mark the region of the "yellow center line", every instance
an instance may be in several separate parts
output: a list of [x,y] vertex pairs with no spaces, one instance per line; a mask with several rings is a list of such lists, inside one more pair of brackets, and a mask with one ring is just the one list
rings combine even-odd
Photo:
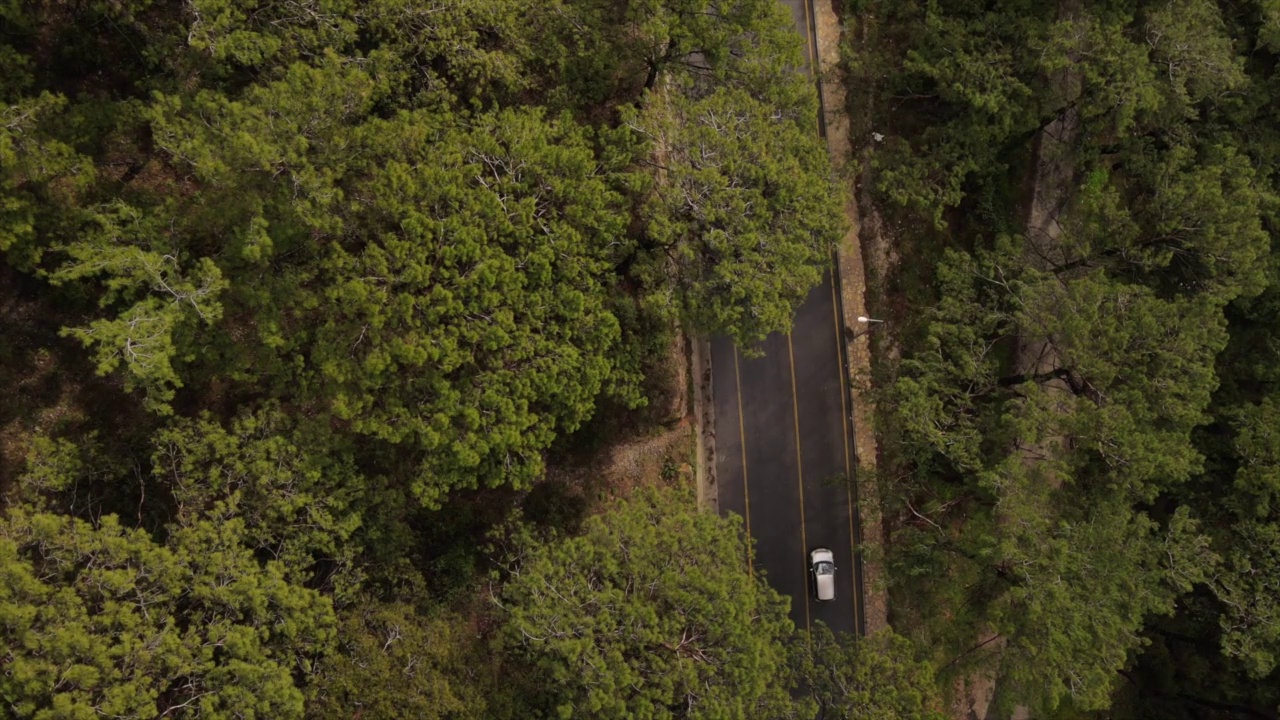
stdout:
[[753,564],[751,554],[751,544],[752,540],[751,529],[749,492],[747,480],[747,457],[745,449],[745,438],[743,404],[743,397],[741,389],[739,363],[736,343],[733,347],[737,403],[740,437],[740,446],[742,457],[742,477],[744,494],[745,526],[747,538],[747,564],[749,576],[753,577]]
[[806,576],[804,596],[805,608],[805,629],[810,630],[809,603],[809,591],[807,581],[809,563],[807,553],[809,552],[806,533],[803,482],[803,476],[800,440],[798,398],[796,386],[794,355],[791,334],[787,333],[788,350],[793,399],[793,415],[796,444],[797,470],[797,477],[799,493],[802,546],[806,570]]
[[855,633],[861,626],[859,619],[859,604],[857,580],[857,559],[856,536],[854,530],[854,513],[852,484],[855,480],[852,474],[849,425],[851,413],[847,403],[846,369],[840,347],[844,341],[839,313],[839,300],[836,295],[835,274],[838,270],[838,259],[832,250],[833,264],[831,283],[833,302],[833,317],[837,342],[836,349],[840,380],[841,414],[844,432],[843,439],[846,473],[846,495],[850,536],[851,558],[850,579],[851,577]]

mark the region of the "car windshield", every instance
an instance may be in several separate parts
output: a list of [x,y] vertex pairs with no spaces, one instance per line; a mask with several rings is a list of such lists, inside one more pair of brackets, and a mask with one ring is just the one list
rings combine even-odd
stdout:
[[833,574],[835,569],[832,563],[826,561],[817,563],[815,571],[818,574]]

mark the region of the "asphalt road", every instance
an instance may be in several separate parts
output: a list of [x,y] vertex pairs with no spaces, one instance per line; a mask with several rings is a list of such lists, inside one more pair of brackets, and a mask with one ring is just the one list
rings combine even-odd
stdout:
[[[752,349],[757,353],[744,353],[726,336],[711,340],[716,441],[716,469],[720,512],[741,514],[756,548],[754,571],[763,573],[773,587],[791,599],[791,618],[802,629],[820,620],[838,632],[865,632],[862,604],[861,561],[856,553],[857,521],[855,493],[844,479],[853,477],[854,461],[851,397],[847,391],[843,339],[837,292],[829,271],[799,309],[791,334],[773,334]],[[836,599],[827,603],[814,600],[808,568],[808,552],[820,546],[833,550],[837,569]],[[785,0],[805,37],[809,61],[813,56],[813,30],[808,0]]]
[[[743,515],[747,531],[756,545],[755,570],[764,573],[771,585],[791,599],[791,617],[798,627],[806,628],[819,619],[838,632],[863,631],[860,559],[856,556],[857,516],[853,511],[856,500],[847,479],[854,470],[850,400],[844,380],[840,320],[829,273],[799,309],[792,334],[773,334],[755,348],[764,355],[750,358],[724,336],[712,339],[713,390],[716,414],[716,461],[720,512]],[[837,567],[837,597],[831,603],[814,600],[808,570],[808,552],[818,546],[832,549]]]

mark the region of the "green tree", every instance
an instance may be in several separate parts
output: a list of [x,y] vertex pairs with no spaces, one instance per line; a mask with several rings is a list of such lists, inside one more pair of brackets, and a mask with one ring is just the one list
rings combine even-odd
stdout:
[[893,4],[874,14],[887,20],[883,33],[903,35],[894,39],[907,49],[901,59],[881,56],[878,46],[849,46],[847,53],[854,76],[883,95],[895,108],[904,106],[936,121],[925,126],[913,138],[885,132],[887,123],[872,123],[884,139],[883,150],[870,158],[875,188],[894,202],[914,207],[941,227],[945,208],[959,204],[965,195],[964,185],[973,175],[1004,167],[999,155],[1009,137],[1035,126],[1033,55],[1027,46],[1045,32],[1046,5],[1029,3],[1006,3],[984,12],[979,6],[962,3],[911,3]]
[[328,651],[333,639],[334,616],[329,601],[316,592],[288,583],[279,564],[258,562],[242,545],[242,521],[204,522],[175,530],[164,545],[158,544],[140,531],[123,528],[115,516],[103,516],[96,526],[67,516],[27,512],[22,506],[11,508],[0,523],[0,653],[6,660],[6,671],[0,678],[0,697],[15,718],[91,717],[100,714],[129,718],[149,718],[183,712],[214,718],[297,718],[302,716],[303,694],[294,679],[311,676],[314,661]]
[[1218,619],[1223,653],[1240,661],[1253,678],[1262,678],[1272,673],[1280,662],[1280,605],[1276,600],[1280,585],[1280,438],[1276,431],[1280,417],[1280,406],[1274,396],[1267,396],[1259,403],[1224,408],[1222,414],[1230,423],[1232,434],[1226,467],[1235,466],[1235,474],[1229,492],[1205,496],[1204,510],[1219,520],[1214,526],[1216,545],[1224,557],[1224,563],[1208,587],[1222,607]]
[[1034,337],[1047,336],[1056,355],[1056,368],[1067,384],[1068,397],[1037,384],[1026,385],[1019,412],[1037,428],[1023,442],[1036,442],[1062,434],[1072,439],[1076,474],[1126,486],[1133,497],[1150,501],[1158,491],[1185,480],[1200,469],[1201,456],[1190,443],[1192,429],[1209,419],[1205,412],[1218,381],[1213,360],[1227,343],[1221,306],[1210,297],[1162,299],[1146,287],[1115,281],[1097,272],[1066,282],[1050,279],[1027,289],[1018,321]]
[[698,331],[730,333],[744,346],[774,331],[788,331],[796,308],[818,282],[844,229],[838,186],[832,177],[827,153],[805,111],[791,112],[755,99],[746,90],[721,88],[697,100],[674,92],[653,93],[633,126],[654,142],[661,171],[645,209],[646,227],[642,243],[648,251],[638,270],[651,286],[668,293],[689,325]]
[[[637,327],[622,328],[615,312],[622,289],[647,298],[646,314],[673,298],[698,327],[748,338],[787,326],[792,309],[816,281],[840,225],[827,159],[811,129],[817,102],[812,86],[795,72],[800,49],[784,10],[765,0],[669,0],[618,4],[579,0],[539,4],[492,0],[424,9],[403,0],[337,1],[296,14],[272,4],[199,0],[167,14],[140,2],[95,6],[83,16],[30,8],[14,13],[11,61],[35,57],[51,66],[16,85],[1,137],[0,241],[21,268],[49,279],[74,308],[66,334],[87,346],[99,371],[137,392],[157,415],[201,406],[214,395],[234,404],[269,398],[308,417],[319,415],[409,473],[419,501],[435,507],[451,489],[526,484],[541,472],[543,451],[592,415],[602,393],[638,403]],[[722,117],[672,137],[676,169],[695,192],[712,194],[705,219],[651,193],[653,140],[620,122],[620,104],[654,120],[644,90],[651,72],[669,78],[687,115]],[[39,38],[68,37],[66,65],[52,62]],[[714,169],[695,156],[699,142],[728,159]],[[84,64],[105,68],[90,90],[74,70]],[[607,88],[603,95],[575,97],[568,87]],[[123,37],[99,43],[95,23]],[[638,257],[637,242],[647,227],[651,237]]]
[[0,241],[0,252],[7,252],[17,266],[26,267],[38,256],[37,223],[49,220],[50,206],[56,207],[73,198],[91,181],[93,174],[90,162],[65,143],[47,136],[41,122],[64,111],[66,99],[44,91],[37,96],[24,97],[0,109]]
[[10,500],[52,513],[66,513],[89,521],[105,512],[134,515],[140,528],[157,532],[198,525],[212,518],[233,519],[242,524],[239,538],[248,552],[273,559],[291,583],[326,588],[343,598],[362,578],[355,566],[362,549],[362,513],[380,502],[381,479],[362,476],[341,439],[315,424],[293,420],[276,404],[268,403],[256,412],[243,412],[224,427],[207,414],[199,419],[173,419],[149,437],[150,468],[135,456],[123,461],[94,436],[71,440],[34,437],[27,459],[27,472],[20,476]]
[[801,73],[791,72],[801,64],[800,39],[785,8],[766,0],[562,0],[551,5],[557,14],[570,19],[562,34],[542,52],[560,59],[557,70],[568,75],[566,88],[579,96],[575,104],[585,99],[615,101],[637,100],[643,92],[659,87],[660,79],[683,87],[694,83],[706,87],[731,86],[746,89],[756,98],[785,110],[814,102],[814,90]]
[[[389,89],[380,79],[329,56],[317,67],[295,65],[278,81],[251,88],[238,101],[209,91],[189,101],[165,96],[153,110],[156,142],[175,167],[191,173],[206,189],[186,202],[170,201],[138,217],[136,233],[81,237],[66,247],[70,258],[52,276],[62,282],[97,276],[107,289],[124,288],[102,323],[116,329],[151,328],[157,352],[147,356],[162,375],[149,375],[151,366],[125,365],[127,376],[156,389],[154,401],[163,408],[185,376],[209,382],[228,378],[332,414],[356,433],[408,448],[422,462],[414,486],[422,502],[435,505],[449,488],[527,482],[541,470],[541,453],[559,432],[573,431],[593,410],[595,398],[608,386],[624,394],[632,378],[612,372],[619,323],[605,305],[611,285],[609,270],[625,246],[625,206],[592,149],[589,132],[567,117],[549,119],[537,110],[505,111],[463,123],[424,111],[381,119],[368,114]],[[206,256],[190,262],[213,281],[172,281],[138,270],[153,256],[163,271],[202,246],[216,250],[217,262]],[[210,326],[140,323],[152,311],[193,318],[201,311]],[[137,341],[126,332],[101,345],[106,362],[129,355]],[[72,332],[87,339],[103,337],[93,324]]]
[[867,637],[833,633],[825,624],[818,623],[807,633],[798,634],[791,642],[791,666],[800,688],[818,705],[820,718],[835,720],[940,720],[944,717],[932,669],[928,664],[917,660],[914,649],[909,640],[886,629]]
[[1212,551],[1221,557],[1207,582],[1179,600],[1176,615],[1150,622],[1144,634],[1151,644],[1130,663],[1132,667],[1117,699],[1116,717],[1140,718],[1192,718],[1210,711],[1240,717],[1265,715],[1280,706],[1276,690],[1280,648],[1275,631],[1277,617],[1275,603],[1280,515],[1275,504],[1277,463],[1275,383],[1278,365],[1274,331],[1277,308],[1274,278],[1268,289],[1256,297],[1238,299],[1228,311],[1230,338],[1227,349],[1218,356],[1218,370],[1223,380],[1209,409],[1213,421],[1196,431],[1195,446],[1206,456],[1204,471],[1163,499],[1166,504],[1178,503],[1200,517]]
[[[950,648],[941,661],[956,670],[981,667],[998,675],[1004,701],[1048,711],[1065,702],[1077,709],[1098,709],[1107,705],[1117,672],[1142,642],[1138,633],[1150,616],[1172,612],[1175,598],[1209,577],[1218,559],[1186,509],[1154,518],[1140,508],[1201,471],[1203,459],[1190,441],[1217,384],[1214,361],[1226,341],[1220,302],[1210,294],[1166,300],[1147,287],[1116,280],[1099,271],[1057,275],[1027,268],[1015,238],[1005,238],[991,251],[947,253],[938,273],[943,300],[927,314],[926,338],[903,364],[890,394],[897,406],[904,456],[939,480],[915,482],[902,501],[913,519],[896,533],[894,569],[902,584],[935,573],[947,578],[921,611],[937,615],[963,606],[961,618],[930,626],[922,642]],[[1035,367],[1024,368],[1002,348],[1020,336],[1046,339]]]
[[[921,647],[936,648],[944,682],[973,670],[996,674],[1002,703],[1070,713],[1107,707],[1119,672],[1138,663],[1130,682],[1151,682],[1165,709],[1185,700],[1228,713],[1274,705],[1274,695],[1245,689],[1272,670],[1274,643],[1269,633],[1273,537],[1265,490],[1270,458],[1262,402],[1274,385],[1274,258],[1268,257],[1276,206],[1274,15],[1261,3],[1238,6],[1195,0],[1062,3],[871,2],[854,15],[846,67],[870,93],[852,97],[854,117],[867,117],[853,141],[867,144],[869,182],[904,257],[886,288],[929,286],[912,305],[928,309],[899,318],[902,360],[886,393],[887,476],[904,478],[889,493],[896,520],[890,560],[902,610]],[[1171,680],[1167,673],[1171,656],[1187,667]]]
[[687,493],[648,489],[585,522],[581,536],[522,541],[500,596],[505,653],[526,664],[545,690],[543,702],[562,718],[753,718],[781,712],[789,705],[787,690],[780,681],[786,662],[783,640],[794,629],[786,614],[786,602],[737,560],[746,554],[738,523],[698,511]]
[[1221,9],[1216,3],[1205,0],[1175,0],[1167,3],[1154,3],[1144,9],[1144,28],[1147,41],[1151,49],[1151,61],[1168,83],[1166,91],[1173,97],[1173,103],[1184,108],[1186,113],[1193,113],[1195,104],[1228,92],[1241,90],[1250,83],[1244,71],[1245,60],[1238,52],[1238,43],[1230,35]]
[[371,717],[434,720],[440,718],[497,718],[489,705],[496,693],[482,684],[491,661],[471,630],[467,618],[443,611],[424,616],[406,604],[381,602],[365,596],[359,603],[343,613],[339,627],[337,651],[317,666],[317,673],[307,705],[307,718],[331,718],[344,720],[363,714]]
[[[541,472],[541,454],[558,432],[574,430],[591,413],[595,398],[613,378],[610,353],[621,337],[617,321],[605,306],[609,262],[622,236],[623,215],[587,144],[584,131],[566,119],[550,123],[535,112],[510,112],[484,118],[472,129],[449,132],[437,146],[420,145],[417,156],[392,145],[384,171],[370,183],[369,225],[381,242],[335,249],[322,303],[334,313],[319,320],[311,360],[321,372],[306,379],[356,431],[393,442],[413,444],[426,454],[415,490],[424,502],[435,503],[447,488],[527,482]],[[377,129],[387,139],[412,130],[408,117],[400,124]]]
[[1097,510],[1046,522],[1045,506],[1010,500],[1002,511],[1004,527],[1019,528],[1000,540],[1000,558],[995,575],[1007,588],[992,605],[993,626],[1007,641],[999,655],[1002,700],[1007,709],[1026,703],[1044,713],[1064,704],[1078,710],[1106,709],[1128,656],[1144,644],[1138,632],[1151,615],[1172,613],[1175,598],[1210,576],[1216,560],[1194,521],[1184,511],[1169,520],[1165,528],[1118,502],[1102,499]]
[[1208,293],[1220,302],[1258,294],[1267,284],[1265,259],[1271,241],[1263,221],[1276,201],[1275,189],[1260,181],[1252,159],[1227,142],[1171,145],[1164,139],[1145,138],[1128,143],[1119,155],[1119,171],[1108,161],[1091,171],[1080,189],[1063,240],[1067,258],[1054,269],[1060,274],[1084,267],[1101,268],[1151,286],[1165,296]]
[[171,494],[174,508],[171,523],[181,526],[197,524],[209,517],[233,517],[243,524],[242,542],[248,550],[276,560],[290,582],[316,585],[315,570],[318,562],[326,566],[323,585],[343,599],[360,577],[353,567],[360,549],[356,534],[361,525],[361,510],[367,507],[369,486],[375,485],[356,470],[351,459],[340,454],[341,442],[327,433],[307,438],[320,429],[291,421],[278,406],[270,405],[256,412],[241,414],[226,429],[206,416],[198,420],[179,420],[165,427],[152,438],[153,480]]

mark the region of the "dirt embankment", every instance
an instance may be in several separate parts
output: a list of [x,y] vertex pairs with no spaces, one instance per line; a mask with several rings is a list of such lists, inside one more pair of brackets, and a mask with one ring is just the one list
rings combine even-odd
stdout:
[[[847,181],[844,210],[850,227],[836,250],[848,365],[848,380],[853,400],[853,421],[855,440],[856,475],[873,478],[878,456],[877,441],[873,426],[874,406],[870,398],[872,361],[870,339],[856,318],[866,315],[866,269],[863,254],[883,254],[884,248],[878,246],[883,236],[878,233],[865,233],[859,208],[856,178],[850,170],[856,157],[851,135],[852,123],[847,111],[847,90],[840,72],[840,43],[843,30],[838,0],[821,0],[813,4],[825,125],[829,152],[837,173]],[[861,541],[864,552],[866,631],[871,633],[888,626],[887,590],[882,563],[883,532],[879,491],[875,482],[864,482],[858,479],[858,508],[862,531]]]
[[597,509],[606,507],[615,500],[627,497],[636,487],[666,485],[692,486],[695,476],[695,415],[690,393],[689,351],[684,334],[676,331],[660,362],[651,368],[647,391],[648,406],[630,413],[625,424],[604,431],[605,440],[599,445],[549,464],[546,480],[562,484],[570,495],[582,497],[590,507]]

